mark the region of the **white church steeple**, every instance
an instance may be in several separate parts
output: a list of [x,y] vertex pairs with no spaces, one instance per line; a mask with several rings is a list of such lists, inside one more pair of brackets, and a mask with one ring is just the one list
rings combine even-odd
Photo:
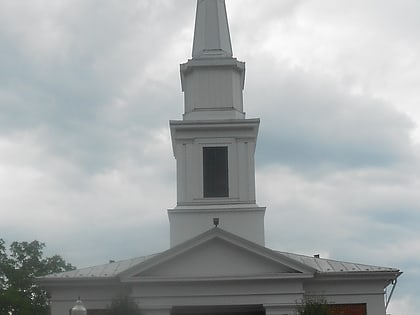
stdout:
[[255,192],[255,172],[254,157],[259,124],[259,119],[246,119],[243,110],[243,93],[245,74],[245,64],[233,57],[225,4],[225,0],[198,0],[196,17],[192,59],[180,67],[182,87],[184,94],[184,111],[183,120],[170,121],[173,150],[177,163],[177,206],[169,211],[171,246],[174,246],[204,232],[213,227],[214,218],[218,218],[219,227],[264,246],[264,220],[265,208],[257,206]]

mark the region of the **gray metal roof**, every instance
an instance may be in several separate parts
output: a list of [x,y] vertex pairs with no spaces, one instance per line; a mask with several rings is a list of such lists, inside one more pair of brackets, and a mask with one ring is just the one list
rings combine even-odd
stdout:
[[277,252],[283,255],[309,266],[316,270],[320,273],[334,273],[347,272],[345,273],[354,272],[385,272],[383,271],[392,272],[399,272],[399,270],[394,268],[385,267],[354,263],[334,260],[302,255],[292,253],[282,252]]
[[93,278],[110,278],[115,277],[121,273],[129,268],[149,259],[150,258],[156,256],[157,254],[145,256],[124,260],[113,262],[106,264],[90,267],[59,273],[55,273],[48,275],[42,278],[49,279],[62,279]]
[[[296,254],[284,252],[276,251],[278,253],[312,268],[321,273],[331,273],[374,272],[399,272],[399,269],[392,268],[369,265],[346,262],[339,261]],[[155,255],[144,256],[110,263],[97,266],[90,267],[59,273],[51,274],[41,278],[48,279],[75,279],[98,278],[107,279],[115,277],[121,273],[138,264],[158,255],[160,254],[153,254]]]

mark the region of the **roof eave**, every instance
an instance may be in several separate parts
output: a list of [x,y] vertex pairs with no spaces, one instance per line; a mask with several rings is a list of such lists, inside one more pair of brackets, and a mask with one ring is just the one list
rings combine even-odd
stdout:
[[120,282],[118,277],[114,276],[115,277],[80,277],[76,278],[72,277],[64,278],[57,278],[39,277],[35,279],[35,283],[40,286],[44,287],[48,287],[66,285],[64,286],[73,285],[78,285],[83,284],[84,286],[97,285],[100,283],[101,285],[105,283],[110,284],[119,284]]
[[227,282],[244,281],[277,280],[286,280],[305,279],[309,279],[314,277],[314,275],[310,273],[287,273],[283,274],[278,274],[247,276],[228,276],[206,277],[144,277],[122,279],[122,282],[127,283],[168,283],[175,282],[179,283],[202,282]]
[[396,269],[397,270],[377,271],[367,271],[335,272],[317,272],[315,275],[315,279],[329,281],[334,280],[378,280],[393,281],[397,279],[402,273],[401,271]]

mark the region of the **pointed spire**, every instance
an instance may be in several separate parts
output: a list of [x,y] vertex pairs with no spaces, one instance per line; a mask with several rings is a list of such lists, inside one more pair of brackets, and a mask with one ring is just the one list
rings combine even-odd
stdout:
[[228,23],[226,11],[225,0],[197,0],[197,6],[193,50],[192,54],[193,58],[230,57],[233,55]]

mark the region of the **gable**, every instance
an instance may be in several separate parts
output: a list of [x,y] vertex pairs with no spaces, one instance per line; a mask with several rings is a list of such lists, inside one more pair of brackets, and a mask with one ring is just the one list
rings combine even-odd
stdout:
[[264,276],[271,275],[293,273],[300,273],[298,271],[269,258],[232,243],[220,238],[213,238],[165,261],[145,270],[133,275],[135,277],[170,278],[218,277]]

